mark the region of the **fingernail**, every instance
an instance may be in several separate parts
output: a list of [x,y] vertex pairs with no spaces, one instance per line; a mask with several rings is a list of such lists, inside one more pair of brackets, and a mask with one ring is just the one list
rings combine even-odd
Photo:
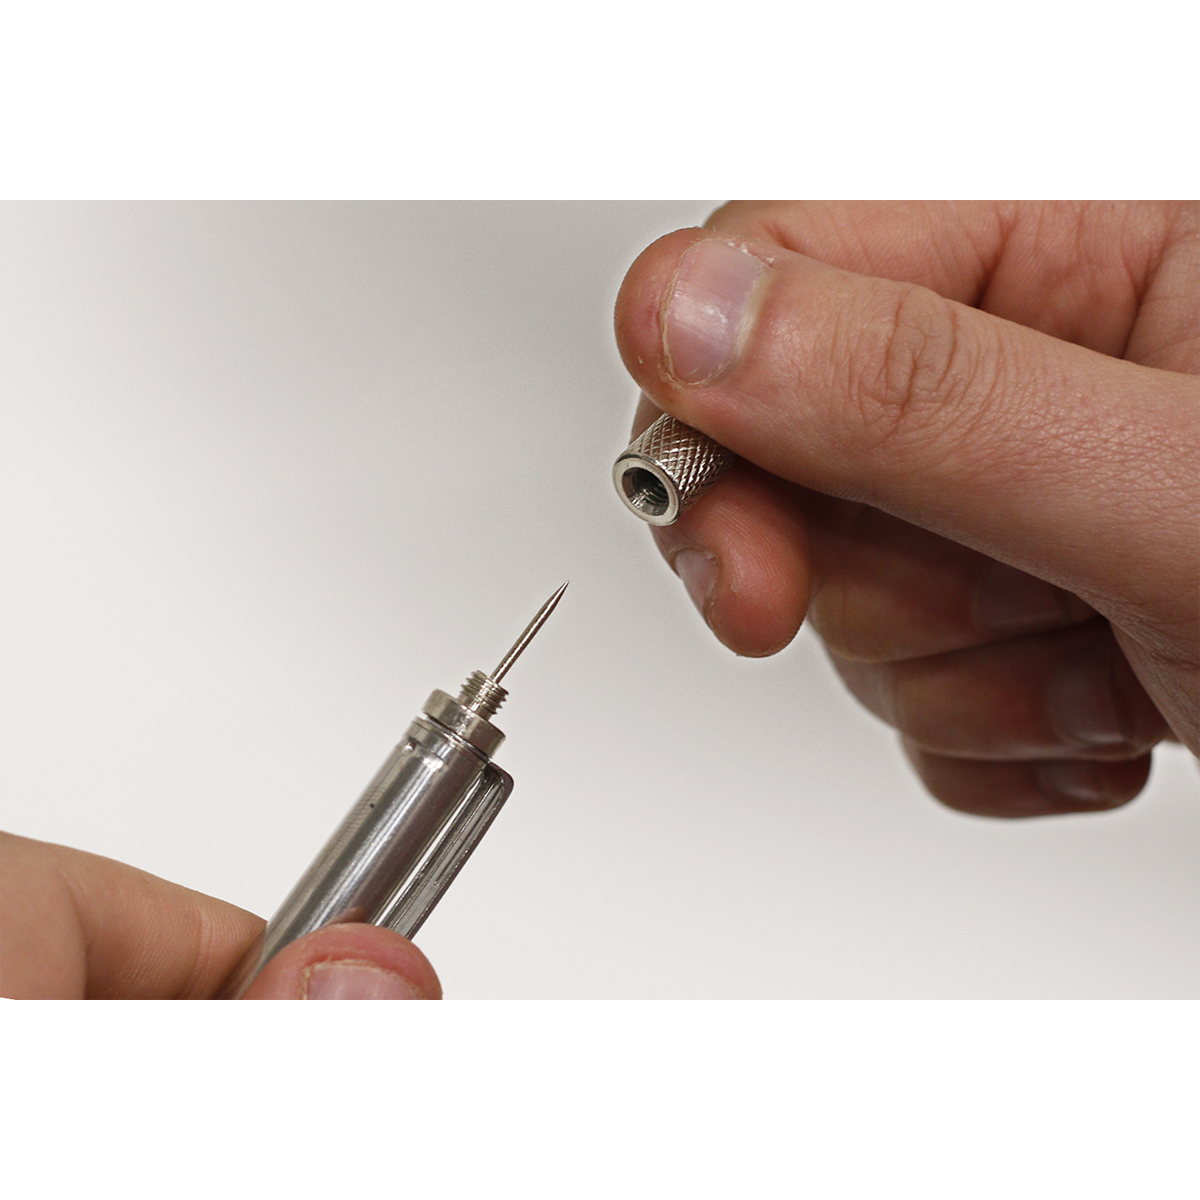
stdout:
[[707,608],[717,576],[717,564],[714,556],[709,552],[693,548],[680,550],[673,558],[672,565],[676,573],[683,582],[690,597],[698,610],[707,618]]
[[1009,632],[1050,627],[1064,623],[1068,618],[1065,594],[1049,583],[1003,563],[993,562],[984,574],[976,599],[976,612],[979,623],[986,628],[1000,632]]
[[1103,803],[1109,799],[1103,788],[1099,771],[1095,763],[1076,760],[1056,760],[1039,763],[1036,772],[1039,785],[1047,792],[1064,796],[1078,802],[1093,804]]
[[367,963],[331,961],[313,964],[305,973],[304,999],[313,1000],[411,1000],[419,998],[415,989],[402,976]]
[[765,264],[748,253],[719,240],[701,240],[688,249],[680,261],[664,321],[664,347],[668,371],[686,384],[711,381],[732,365],[752,321],[755,304],[751,303],[755,287],[765,271]]
[[1066,742],[1094,746],[1109,746],[1125,743],[1128,739],[1117,703],[1109,653],[1093,650],[1069,660],[1050,678],[1047,689],[1047,712],[1052,725]]

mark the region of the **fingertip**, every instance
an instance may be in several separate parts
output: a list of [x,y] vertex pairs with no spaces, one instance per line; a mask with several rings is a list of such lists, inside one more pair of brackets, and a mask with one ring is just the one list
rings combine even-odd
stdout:
[[386,928],[358,923],[331,925],[299,938],[274,956],[246,992],[243,999],[441,999],[441,983],[428,959],[411,941]]
[[627,271],[618,293],[614,315],[614,325],[618,348],[626,368],[638,384],[649,394],[661,398],[664,394],[662,312],[683,252],[696,240],[712,236],[710,231],[688,227],[660,237],[640,254]]
[[675,524],[653,530],[656,542],[715,636],[734,653],[747,657],[765,657],[781,651],[796,636],[807,610],[811,581],[806,528],[792,489],[745,463],[738,463]]
[[1129,803],[1141,792],[1148,780],[1151,764],[1151,755],[1146,754],[1131,759],[1107,761],[1075,759],[1048,760],[1034,765],[1034,778],[1039,788],[1055,803],[1075,806],[1080,811],[1113,809]]
[[1010,819],[1106,812],[1126,805],[1142,791],[1150,773],[1151,755],[1117,761],[1084,760],[986,761],[956,758],[927,752],[908,739],[902,739],[904,750],[929,793],[944,806],[965,814],[1000,819]]

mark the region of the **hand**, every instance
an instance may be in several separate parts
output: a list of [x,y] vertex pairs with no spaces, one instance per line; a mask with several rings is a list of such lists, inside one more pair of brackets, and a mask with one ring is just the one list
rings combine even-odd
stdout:
[[1130,800],[1145,785],[1153,745],[1171,736],[1200,752],[1200,205],[771,203],[726,205],[701,229],[680,230],[653,243],[630,268],[617,301],[616,332],[624,362],[644,393],[634,432],[665,410],[736,451],[744,459],[675,524],[653,534],[717,637],[740,655],[770,655],[789,643],[807,613],[847,686],[871,711],[898,729],[914,766],[933,795],[956,809],[996,817],[1107,809]]
[[[261,919],[241,909],[119,863],[79,851],[0,833],[0,995],[18,998],[67,999],[196,999],[213,997],[265,925]],[[408,940],[386,929],[360,924],[344,924],[321,929],[283,948],[263,970],[247,992],[245,999],[439,999],[441,985],[424,955]]]

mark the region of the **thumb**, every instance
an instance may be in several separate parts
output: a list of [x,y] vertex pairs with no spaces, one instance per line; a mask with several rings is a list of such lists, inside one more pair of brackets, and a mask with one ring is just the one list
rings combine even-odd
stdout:
[[617,302],[617,337],[627,369],[658,405],[775,475],[837,497],[864,502],[1075,592],[1116,621],[1175,626],[1194,620],[1197,456],[1200,451],[1200,380],[1110,358],[941,297],[924,287],[855,275],[767,243],[722,241],[707,229],[671,233],[644,251],[627,275]]
[[430,963],[412,942],[389,929],[356,923],[330,925],[297,939],[274,955],[244,994],[244,999],[441,999],[441,985]]

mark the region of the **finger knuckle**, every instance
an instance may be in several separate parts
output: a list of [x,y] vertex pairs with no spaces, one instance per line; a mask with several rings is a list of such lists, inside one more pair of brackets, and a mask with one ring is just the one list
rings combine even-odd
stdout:
[[897,658],[893,647],[888,644],[887,631],[879,622],[871,606],[861,603],[851,587],[840,579],[826,583],[810,602],[808,617],[809,623],[831,653],[842,659],[865,663],[885,663]]
[[929,290],[915,285],[899,285],[880,299],[876,313],[862,325],[862,342],[848,358],[858,366],[850,382],[850,393],[860,415],[867,438],[877,449],[887,446],[921,462],[956,424],[973,419],[969,400],[983,389],[983,356],[978,353],[974,339],[964,336],[960,308]]

